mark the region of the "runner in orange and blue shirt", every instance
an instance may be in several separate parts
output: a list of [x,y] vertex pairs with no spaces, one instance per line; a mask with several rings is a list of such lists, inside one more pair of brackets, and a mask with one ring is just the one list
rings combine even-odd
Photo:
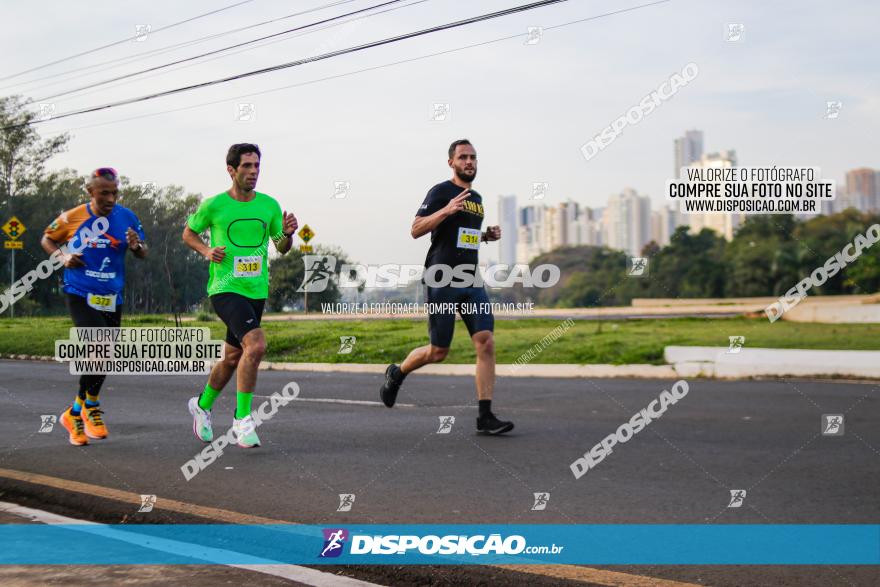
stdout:
[[[119,177],[115,169],[107,167],[94,170],[86,186],[91,201],[64,212],[45,229],[41,245],[49,255],[55,254],[66,244],[66,250],[61,250],[64,265],[63,290],[66,294],[71,316],[76,327],[120,327],[123,300],[125,252],[129,249],[137,258],[144,258],[148,254],[140,221],[132,211],[117,204]],[[89,438],[107,438],[107,431],[98,397],[105,375],[80,375],[78,394],[73,403],[62,414],[60,420],[69,433],[70,444],[86,445]]]

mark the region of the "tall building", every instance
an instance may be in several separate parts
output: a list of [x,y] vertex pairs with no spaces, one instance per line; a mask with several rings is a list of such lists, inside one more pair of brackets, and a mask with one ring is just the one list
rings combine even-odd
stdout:
[[517,203],[515,195],[505,196],[501,195],[498,199],[499,226],[501,227],[502,237],[498,242],[499,248],[499,263],[510,266],[516,263],[516,248],[518,237]]
[[692,162],[699,161],[703,154],[703,135],[702,131],[696,130],[690,130],[685,132],[684,136],[675,139],[674,144],[674,160],[675,166],[673,178],[679,178],[681,168],[689,166]]
[[543,220],[540,226],[539,248],[541,252],[546,252],[556,248],[561,241],[561,236],[559,233],[560,226],[558,221],[559,213],[559,209],[554,207],[543,206]]
[[625,251],[634,256],[638,255],[651,238],[651,210],[650,199],[646,196],[639,196],[632,188],[625,188],[622,193],[610,196],[605,211],[603,221],[607,240],[606,244],[611,248]]
[[[690,232],[696,234],[704,228],[708,228],[717,232],[727,240],[731,240],[735,231],[744,221],[744,215],[740,213],[716,212],[712,213],[695,213],[683,215],[683,224],[690,225]],[[737,167],[737,158],[734,150],[728,150],[718,153],[712,153],[702,156],[699,161],[691,163],[691,167],[712,168],[730,168]]]
[[536,256],[544,252],[541,246],[544,236],[545,206],[541,204],[534,204],[519,209],[519,225],[517,230],[516,249],[516,263],[528,263]]
[[556,237],[553,243],[553,248],[564,246],[573,246],[577,244],[577,221],[580,214],[580,206],[572,200],[559,203],[555,220],[557,226],[554,236]]
[[846,203],[850,206],[854,207],[863,212],[875,212],[880,211],[880,193],[878,193],[878,173],[874,170],[870,168],[860,168],[851,170],[846,173]]
[[606,231],[603,224],[604,208],[593,209],[582,206],[570,199],[555,206],[540,204],[532,204],[518,210],[518,226],[516,232],[515,263],[528,263],[537,256],[563,246],[601,246],[607,243]]

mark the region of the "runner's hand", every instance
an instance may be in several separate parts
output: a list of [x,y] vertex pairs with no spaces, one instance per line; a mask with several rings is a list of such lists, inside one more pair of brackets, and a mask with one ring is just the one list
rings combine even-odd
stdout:
[[501,237],[501,226],[488,226],[485,235],[485,239],[487,242],[492,241],[498,241]]
[[288,214],[285,210],[283,213],[283,224],[282,229],[285,234],[292,236],[296,231],[298,227],[298,221],[293,213]]
[[464,190],[458,195],[449,201],[443,210],[445,216],[450,216],[462,210],[463,210],[463,202],[470,194],[470,188]]
[[209,261],[217,263],[221,263],[225,256],[225,246],[221,246],[219,247],[214,247],[209,249],[205,256]]
[[69,268],[74,268],[83,267],[86,265],[82,259],[82,253],[77,253],[75,254],[68,254],[64,256],[64,267]]
[[126,232],[126,239],[128,244],[128,248],[132,250],[136,250],[140,241],[137,233],[130,226]]

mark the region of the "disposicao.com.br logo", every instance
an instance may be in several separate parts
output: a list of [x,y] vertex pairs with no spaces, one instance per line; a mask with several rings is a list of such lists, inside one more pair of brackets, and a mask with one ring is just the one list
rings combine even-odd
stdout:
[[525,538],[521,535],[510,535],[503,538],[501,534],[451,535],[376,535],[350,534],[347,530],[339,528],[323,529],[324,543],[318,558],[338,557],[343,552],[345,541],[349,539],[349,555],[404,555],[409,554],[434,555],[470,555],[474,556],[489,555],[554,554],[560,554],[565,546],[550,545],[528,546]]

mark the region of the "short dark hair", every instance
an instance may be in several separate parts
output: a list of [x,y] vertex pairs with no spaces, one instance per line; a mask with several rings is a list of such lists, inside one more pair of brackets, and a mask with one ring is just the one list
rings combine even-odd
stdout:
[[239,166],[242,154],[252,153],[256,153],[260,159],[261,157],[261,153],[259,148],[256,144],[244,143],[237,144],[233,144],[229,149],[226,158],[226,164],[235,168]]
[[450,146],[448,152],[448,158],[453,159],[456,148],[460,145],[473,145],[468,139],[461,139],[453,142]]

